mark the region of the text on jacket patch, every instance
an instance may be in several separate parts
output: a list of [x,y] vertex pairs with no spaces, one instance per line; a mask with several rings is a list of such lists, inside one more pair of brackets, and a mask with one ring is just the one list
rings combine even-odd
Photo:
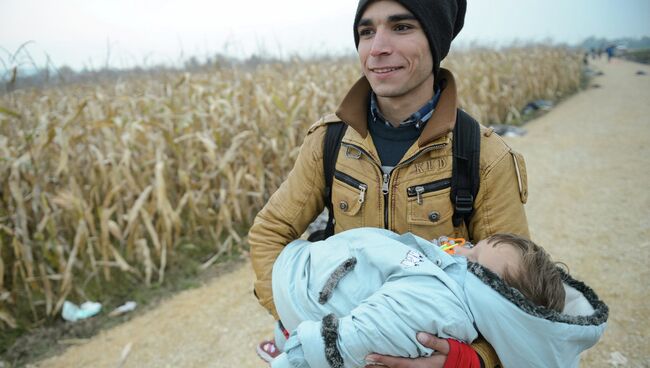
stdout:
[[439,170],[444,169],[447,165],[447,161],[443,158],[438,158],[434,159],[431,159],[425,162],[419,163],[415,163],[414,166],[415,173],[422,173],[426,171]]
[[424,254],[423,256],[420,252],[413,250],[411,250],[407,252],[406,257],[402,260],[400,264],[404,267],[407,268],[415,266],[417,266],[421,263],[422,263],[424,259]]

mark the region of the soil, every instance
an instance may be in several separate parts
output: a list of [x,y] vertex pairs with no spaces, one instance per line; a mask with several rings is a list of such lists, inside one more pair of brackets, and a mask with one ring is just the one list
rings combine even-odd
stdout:
[[[529,199],[526,207],[533,239],[547,248],[556,260],[565,262],[574,276],[592,286],[610,308],[608,329],[600,342],[584,354],[582,367],[650,367],[650,341],[646,338],[650,327],[649,287],[650,273],[650,197],[648,190],[650,178],[650,66],[615,59],[611,64],[604,61],[591,65],[605,74],[595,78],[587,89],[563,101],[550,112],[526,125],[528,133],[522,137],[507,138],[508,144],[525,155],[528,169]],[[213,279],[198,288],[180,293],[125,323],[102,332],[89,340],[66,342],[72,345],[63,353],[34,365],[42,367],[265,367],[255,353],[256,342],[271,336],[273,320],[257,303],[252,293],[253,274],[249,263],[245,262],[231,272]],[[644,71],[647,75],[637,75],[637,71]]]

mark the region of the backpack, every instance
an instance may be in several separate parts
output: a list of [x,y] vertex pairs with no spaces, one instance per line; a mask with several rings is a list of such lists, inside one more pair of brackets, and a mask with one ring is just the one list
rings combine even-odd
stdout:
[[[469,225],[474,209],[473,204],[479,189],[480,127],[477,121],[462,110],[458,110],[456,123],[454,127],[452,145],[453,160],[450,199],[454,206],[454,213],[452,217],[453,226],[458,227],[464,221],[469,232]],[[339,122],[328,124],[324,140],[323,162],[325,185],[324,201],[328,212],[328,220],[325,228],[315,231],[309,235],[308,240],[313,241],[323,240],[334,234],[334,227],[335,221],[333,213],[332,194],[332,189],[335,167],[339,152],[342,138],[347,128],[347,124]]]

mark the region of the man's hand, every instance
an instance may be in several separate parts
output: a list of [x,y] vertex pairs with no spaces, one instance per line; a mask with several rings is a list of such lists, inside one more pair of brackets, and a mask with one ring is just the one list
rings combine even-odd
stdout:
[[445,339],[441,339],[428,333],[420,332],[417,335],[417,340],[423,345],[429,348],[436,350],[432,356],[413,359],[409,358],[397,357],[375,354],[371,354],[366,357],[366,363],[372,362],[375,364],[368,364],[365,368],[376,368],[377,365],[383,365],[392,368],[443,368],[449,352],[449,342]]

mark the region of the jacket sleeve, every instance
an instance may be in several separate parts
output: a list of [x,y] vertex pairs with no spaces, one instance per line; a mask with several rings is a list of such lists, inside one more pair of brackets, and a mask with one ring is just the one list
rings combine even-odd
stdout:
[[[478,336],[462,302],[441,282],[433,276],[394,274],[389,281],[340,319],[330,315],[324,317],[322,321],[303,321],[291,335],[285,346],[285,351],[292,366],[301,367],[305,365],[313,367],[330,366],[329,362],[337,361],[346,366],[365,366],[365,356],[371,353],[414,358],[431,355],[432,350],[421,345],[416,338],[417,331],[427,331],[443,337],[452,337],[464,341],[471,341]],[[428,292],[421,292],[426,288]]]
[[324,206],[323,194],[324,190],[322,145],[326,128],[321,126],[310,131],[304,141],[293,168],[286,179],[255,218],[248,237],[252,265],[257,279],[254,284],[255,292],[261,305],[265,307],[278,320],[272,296],[271,280],[273,264],[285,245],[301,236],[307,227],[322,210]]
[[[285,346],[285,351],[271,363],[272,368],[309,368],[310,366],[306,359],[302,344],[294,333]],[[470,345],[475,350],[481,361],[481,367],[486,368],[497,368],[502,366],[493,348],[481,337],[480,337]],[[320,322],[310,321],[309,324],[315,324],[320,330]],[[325,345],[318,344],[318,347],[325,350]]]
[[512,233],[529,238],[529,230],[524,207],[527,196],[527,177],[525,163],[521,155],[511,150],[499,136],[488,131],[481,143],[485,147],[481,149],[481,174],[479,191],[475,203],[475,211],[470,224],[471,241],[476,242],[496,233]]

